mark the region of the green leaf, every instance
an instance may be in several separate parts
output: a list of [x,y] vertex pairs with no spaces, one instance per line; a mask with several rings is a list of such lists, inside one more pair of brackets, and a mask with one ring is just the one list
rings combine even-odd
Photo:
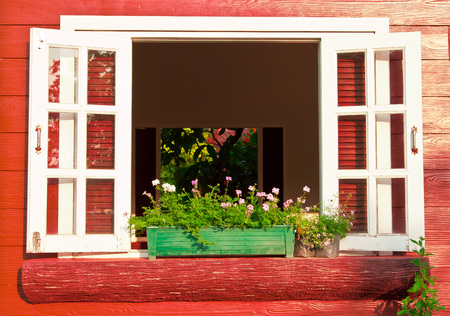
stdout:
[[422,300],[418,300],[416,304],[417,309],[419,310],[423,308],[424,306],[424,302]]
[[411,260],[411,264],[412,263],[417,266],[420,266],[421,262],[419,258],[413,258],[415,259]]

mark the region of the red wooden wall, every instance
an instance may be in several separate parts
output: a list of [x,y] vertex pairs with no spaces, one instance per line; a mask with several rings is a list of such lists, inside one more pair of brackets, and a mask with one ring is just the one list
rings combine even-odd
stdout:
[[96,1],[38,0],[0,1],[0,225],[0,314],[11,315],[51,314],[108,315],[116,314],[141,315],[145,313],[162,315],[261,314],[269,315],[329,313],[347,315],[350,306],[354,314],[394,314],[396,302],[364,300],[358,301],[337,301],[225,302],[126,304],[86,303],[42,304],[35,305],[28,304],[21,289],[21,268],[24,261],[33,257],[24,252],[24,232],[26,224],[27,154],[28,50],[30,27],[59,28],[60,15],[98,15],[253,16],[338,17],[385,17],[390,19],[391,32],[422,31],[422,54],[424,141],[424,156],[425,178],[426,233],[428,250],[436,254],[431,261],[436,267],[434,274],[442,280],[438,284],[441,302],[450,309],[450,234],[450,76],[449,33],[450,2],[437,0],[421,1],[398,0],[390,2],[382,0],[367,1],[363,0],[348,1],[322,0],[275,1],[265,0],[246,1],[234,0],[227,1],[179,0],[167,2],[160,0],[100,0]]

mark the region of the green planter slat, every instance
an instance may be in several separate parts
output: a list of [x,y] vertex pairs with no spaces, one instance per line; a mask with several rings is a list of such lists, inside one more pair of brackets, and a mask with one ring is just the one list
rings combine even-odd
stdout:
[[280,225],[264,229],[260,228],[239,229],[235,228],[230,229],[200,228],[200,235],[205,239],[215,244],[213,245],[203,246],[195,242],[192,236],[183,229],[174,227],[147,227],[148,253],[149,259],[153,259],[159,256],[203,256],[226,255],[283,255],[289,258],[293,256],[294,240],[294,234],[293,229],[289,226]]

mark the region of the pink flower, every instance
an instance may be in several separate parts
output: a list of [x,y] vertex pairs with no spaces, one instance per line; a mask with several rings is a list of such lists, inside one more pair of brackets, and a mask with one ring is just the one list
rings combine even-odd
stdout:
[[241,190],[236,190],[236,194],[237,196],[241,196],[242,192]]
[[253,212],[254,209],[253,204],[252,206],[251,204],[247,206],[247,210],[251,212]]
[[310,188],[308,186],[304,186],[303,189],[304,192],[308,192],[309,193],[310,192]]
[[253,186],[249,186],[248,189],[250,191],[254,191],[255,187]]
[[232,177],[228,176],[226,176],[226,181],[232,181]]
[[272,189],[272,193],[276,195],[278,195],[280,190],[281,189],[273,187]]
[[192,186],[196,186],[198,183],[198,179],[193,180],[191,182]]
[[264,202],[262,206],[264,210],[264,211],[268,212],[270,208],[269,204],[265,203]]
[[266,196],[267,200],[268,200],[272,202],[275,200],[275,197],[270,193]]
[[266,195],[266,193],[264,192],[257,192],[256,195],[258,197],[265,197]]
[[239,204],[242,204],[240,205],[245,204],[245,200],[241,198],[239,200]]

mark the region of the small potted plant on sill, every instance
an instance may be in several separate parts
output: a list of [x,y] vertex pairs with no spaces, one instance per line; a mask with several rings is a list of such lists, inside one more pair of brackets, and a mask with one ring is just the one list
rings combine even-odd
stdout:
[[[337,203],[337,197],[327,202],[321,210],[315,205],[311,208],[307,207],[303,209],[304,198],[291,206],[293,208],[297,210],[292,213],[295,215],[296,235],[295,233],[296,241],[294,251],[294,256],[303,257],[335,257],[339,255],[339,251],[340,239],[345,238],[353,225],[354,211],[348,211],[347,206],[348,198],[352,195],[349,195],[346,202],[342,205]],[[320,215],[318,211],[321,211]]]

